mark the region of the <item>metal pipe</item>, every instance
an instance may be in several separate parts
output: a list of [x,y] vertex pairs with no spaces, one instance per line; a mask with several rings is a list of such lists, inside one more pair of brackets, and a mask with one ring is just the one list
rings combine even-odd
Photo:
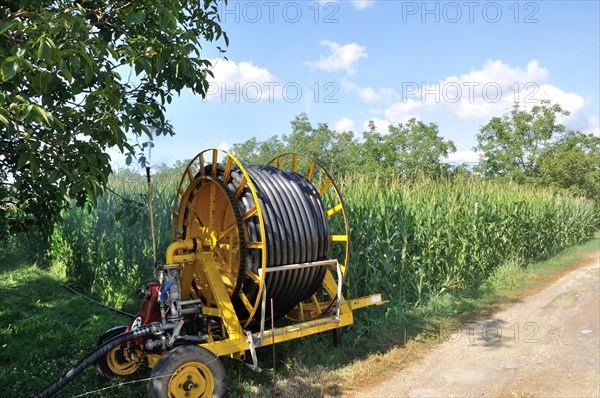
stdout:
[[166,251],[166,265],[170,265],[174,264],[174,258],[176,251],[181,250],[186,250],[190,251],[195,249],[196,245],[196,241],[193,237],[185,240],[175,241],[169,245]]
[[[292,264],[287,265],[277,266],[266,268],[265,273],[277,272],[295,269],[299,269],[306,268],[324,266],[334,266],[338,261],[334,259],[332,260],[325,260],[306,263]],[[262,275],[262,269],[258,269],[259,275]]]
[[153,212],[152,191],[151,171],[150,167],[146,167],[146,172],[148,188],[148,204],[150,223],[151,229],[152,247],[154,266],[155,267],[157,266],[156,253],[156,242],[154,220]]

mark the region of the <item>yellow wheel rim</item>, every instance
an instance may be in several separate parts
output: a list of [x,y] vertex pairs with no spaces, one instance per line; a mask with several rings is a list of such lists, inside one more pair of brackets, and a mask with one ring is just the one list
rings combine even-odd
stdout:
[[132,361],[128,360],[125,355],[121,347],[117,346],[109,351],[107,354],[107,364],[109,368],[113,373],[118,375],[125,376],[130,375],[137,371],[139,367],[139,363]]
[[214,389],[214,380],[209,368],[205,365],[199,362],[188,362],[178,368],[169,381],[168,392],[170,398],[193,398],[208,397],[212,396]]
[[[195,156],[186,167],[179,183],[173,207],[172,228],[172,239],[177,241],[180,228],[186,230],[186,238],[193,237],[212,247],[225,285],[230,295],[238,294],[249,315],[246,319],[239,319],[244,328],[251,323],[259,307],[265,280],[267,256],[262,254],[258,274],[246,268],[241,276],[239,265],[239,250],[238,227],[233,221],[232,214],[228,212],[228,201],[219,183],[228,181],[233,168],[236,167],[241,171],[243,176],[234,195],[236,201],[246,187],[250,190],[255,206],[245,214],[241,214],[242,220],[241,225],[246,242],[246,249],[264,250],[267,246],[262,210],[255,187],[243,164],[231,154],[217,149],[208,149]],[[193,282],[208,304],[215,304],[211,290],[194,269],[198,264],[184,268],[181,278],[181,289],[184,295],[189,295],[194,298],[198,298],[192,288]],[[236,278],[245,276],[249,282],[257,285],[258,291],[254,300],[249,300],[242,290],[237,291],[238,282]],[[256,214],[261,241],[249,241],[247,221]],[[221,156],[221,163],[224,167],[224,172],[221,176],[216,168]],[[207,204],[207,209],[202,209],[199,204]],[[202,195],[206,196],[204,200],[197,199]],[[190,201],[190,194],[195,198]]]

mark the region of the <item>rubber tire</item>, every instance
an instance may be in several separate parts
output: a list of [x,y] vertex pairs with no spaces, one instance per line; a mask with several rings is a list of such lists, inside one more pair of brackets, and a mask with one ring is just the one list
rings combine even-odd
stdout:
[[172,374],[181,366],[189,362],[199,362],[205,364],[212,374],[214,381],[214,390],[211,398],[221,398],[226,396],[226,374],[222,363],[216,355],[207,349],[192,345],[185,345],[174,348],[162,355],[152,370],[148,387],[148,398],[162,398],[169,397],[168,385],[171,378],[167,376]]
[[[110,368],[107,363],[106,357],[108,353],[101,357],[94,365],[95,370],[97,374],[101,379],[108,380],[116,376],[117,376]],[[128,326],[118,326],[109,330],[103,335],[98,339],[97,347],[101,346],[102,344],[120,334],[124,333]]]

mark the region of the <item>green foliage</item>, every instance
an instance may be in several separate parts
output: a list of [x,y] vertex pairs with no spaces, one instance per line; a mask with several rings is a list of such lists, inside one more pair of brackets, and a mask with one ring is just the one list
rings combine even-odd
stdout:
[[576,195],[584,196],[594,200],[600,209],[600,137],[569,131],[558,140],[549,144],[540,155],[539,162],[539,185],[566,190]]
[[518,182],[524,182],[535,175],[538,167],[538,158],[546,143],[556,136],[565,132],[565,127],[555,121],[559,115],[569,115],[560,105],[550,105],[549,101],[542,101],[542,105],[534,106],[530,112],[521,108],[517,103],[510,112],[501,117],[493,117],[488,123],[483,126],[477,135],[477,150],[483,153],[479,167],[480,171],[487,177],[503,176]]
[[447,165],[442,164],[441,159],[456,151],[456,145],[450,140],[444,140],[439,134],[439,129],[436,123],[427,124],[412,117],[406,124],[389,125],[389,134],[383,135],[376,133],[374,123],[370,123],[368,132],[364,133],[364,149],[362,155],[367,159],[371,158],[371,163],[382,167],[384,171],[394,171],[402,176],[412,178],[421,175],[433,177],[441,176],[444,172],[448,171]]
[[501,117],[494,117],[485,125],[481,129],[477,136],[478,145],[475,149],[482,153],[479,169],[487,177],[502,176],[521,183],[525,182],[529,179],[538,175],[539,157],[547,144],[565,132],[565,127],[557,122],[557,118],[561,115],[566,116],[570,114],[557,104],[552,105],[548,100],[543,100],[540,105],[536,105],[528,112],[516,104],[510,112]]
[[557,104],[553,105],[546,99],[529,111],[521,109],[517,103],[510,112],[501,117],[495,117],[482,127],[477,137],[478,145],[475,149],[482,152],[482,159],[478,169],[486,178],[504,177],[516,182],[557,189],[586,197],[600,204],[600,138],[573,131],[567,131],[564,126],[556,122],[559,116],[566,116],[570,113]]
[[[479,308],[504,300],[514,301],[515,296],[521,297],[519,290],[548,279],[548,272],[561,269],[592,251],[597,251],[599,240],[595,239],[584,246],[574,247],[559,256],[526,268],[511,264],[498,268],[482,286],[475,291],[455,296],[443,295],[433,300],[426,306],[414,308],[389,305],[357,311],[355,323],[344,331],[344,345],[332,352],[330,335],[326,334],[312,336],[277,345],[278,365],[276,376],[278,385],[285,386],[285,393],[291,396],[320,396],[335,382],[335,391],[352,387],[352,376],[339,379],[344,374],[352,375],[362,359],[371,354],[384,352],[419,334],[422,341],[427,329],[431,329],[431,338],[437,341],[458,327],[456,320],[469,320],[487,313]],[[72,294],[61,287],[62,278],[23,263],[15,258],[6,258],[4,250],[0,248],[0,366],[0,382],[4,395],[9,397],[32,396],[40,392],[91,351],[100,335],[110,327],[127,323],[129,319]],[[272,390],[271,347],[257,349],[259,364],[265,371],[257,373],[238,362],[223,360],[228,373],[229,396],[240,397],[268,396]],[[148,373],[144,372],[138,380],[117,378],[106,383],[101,381],[89,367],[58,395],[68,397],[104,389],[89,396],[131,397],[146,395]],[[459,310],[461,315],[447,318]]]
[[[63,212],[61,222],[57,224],[56,230],[61,239],[53,241],[52,251],[61,253],[60,261],[65,264],[68,277],[83,289],[90,291],[106,302],[119,307],[133,298],[133,292],[152,278],[154,269],[149,217],[147,207],[147,187],[145,178],[139,175],[132,176],[124,172],[111,178],[110,185],[115,192],[107,192],[100,198],[95,209],[84,209],[73,206]],[[156,174],[153,180],[153,203],[157,243],[158,261],[163,261],[166,248],[171,241],[171,225],[172,203],[179,174],[171,172],[168,176]]]
[[[114,313],[69,292],[60,285],[61,279],[36,267],[11,259],[4,258],[4,253],[0,253],[0,382],[2,388],[2,395],[6,397],[18,397],[33,396],[40,393],[90,352],[96,345],[98,337],[105,331],[114,326],[129,323],[129,318]],[[71,397],[85,392],[107,387],[96,375],[92,368],[88,368],[58,396]],[[146,382],[128,385],[125,389],[117,388],[110,390],[110,396],[130,397],[135,396],[144,396],[146,392]],[[115,379],[108,385],[116,385],[124,380]]]
[[445,292],[455,293],[478,286],[496,267],[514,258],[529,260],[550,256],[562,248],[592,238],[597,228],[599,217],[591,202],[553,194],[552,192],[509,184],[463,178],[433,181],[424,179],[407,183],[400,180],[380,180],[363,177],[352,177],[342,181],[341,188],[347,208],[351,230],[352,259],[346,292],[349,297],[362,296],[380,290],[396,305],[422,303]]
[[327,169],[336,174],[358,173],[371,175],[387,173],[412,178],[423,175],[437,178],[450,170],[440,159],[457,150],[452,141],[443,139],[439,134],[438,126],[434,123],[426,124],[413,118],[405,124],[390,125],[387,133],[376,132],[374,123],[370,123],[369,130],[363,133],[363,139],[359,140],[352,132],[342,132],[332,131],[325,122],[313,127],[305,113],[298,115],[291,123],[292,131],[289,135],[275,136],[260,143],[255,137],[234,146],[231,151],[242,160],[251,163],[261,164],[266,163],[278,154],[286,152],[296,152],[318,160]]
[[[476,286],[496,267],[508,260],[515,258],[528,260],[550,255],[562,248],[593,237],[599,218],[591,202],[512,184],[503,184],[458,176],[453,178],[436,180],[421,178],[410,181],[396,176],[392,178],[349,174],[338,180],[347,208],[351,232],[351,264],[346,293],[351,297],[365,295],[380,289],[398,305],[421,303],[444,292],[456,292]],[[153,269],[148,215],[145,206],[122,209],[122,199],[107,192],[94,211],[72,208],[64,212],[63,221],[57,230],[62,238],[58,243],[66,246],[60,253],[67,253],[66,266],[70,277],[109,303],[119,305],[150,277]],[[153,197],[160,262],[164,259],[164,251],[170,242],[172,202],[181,171],[165,169],[155,177]],[[146,183],[142,176],[135,179],[116,179],[110,184],[117,193],[125,198],[145,202]],[[124,216],[115,222],[114,214],[119,212]]]
[[50,227],[53,219],[71,198],[81,205],[88,201],[94,205],[106,186],[111,169],[107,149],[115,148],[128,155],[128,162],[148,144],[135,144],[138,137],[173,133],[172,127],[164,117],[165,104],[170,103],[173,95],[186,87],[201,95],[206,93],[210,62],[202,58],[201,50],[204,43],[228,38],[219,26],[218,0],[162,0],[147,2],[118,2],[105,0],[76,2],[71,0],[49,1],[22,0],[5,3],[0,9],[0,200],[0,209],[16,205],[32,216],[33,222]]

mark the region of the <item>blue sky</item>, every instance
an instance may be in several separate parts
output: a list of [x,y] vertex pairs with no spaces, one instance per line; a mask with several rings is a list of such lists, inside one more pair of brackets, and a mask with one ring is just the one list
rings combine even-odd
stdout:
[[374,120],[380,131],[385,132],[389,123],[403,122],[412,117],[439,124],[441,135],[455,141],[459,150],[449,161],[477,161],[477,155],[472,151],[478,129],[492,117],[506,112],[516,100],[529,107],[546,98],[559,103],[573,114],[562,122],[569,128],[599,134],[600,58],[599,1],[487,1],[427,2],[377,0],[373,1],[231,1],[221,11],[223,26],[231,39],[226,54],[228,61],[219,57],[212,43],[206,43],[204,56],[214,60],[215,80],[211,82],[211,94],[207,100],[185,91],[167,108],[167,116],[175,126],[176,136],[156,139],[150,160],[152,164],[190,158],[200,151],[210,147],[228,148],[253,137],[263,140],[275,134],[286,134],[295,115],[306,112],[312,124],[325,123],[337,130],[351,130],[360,135],[368,120]]

